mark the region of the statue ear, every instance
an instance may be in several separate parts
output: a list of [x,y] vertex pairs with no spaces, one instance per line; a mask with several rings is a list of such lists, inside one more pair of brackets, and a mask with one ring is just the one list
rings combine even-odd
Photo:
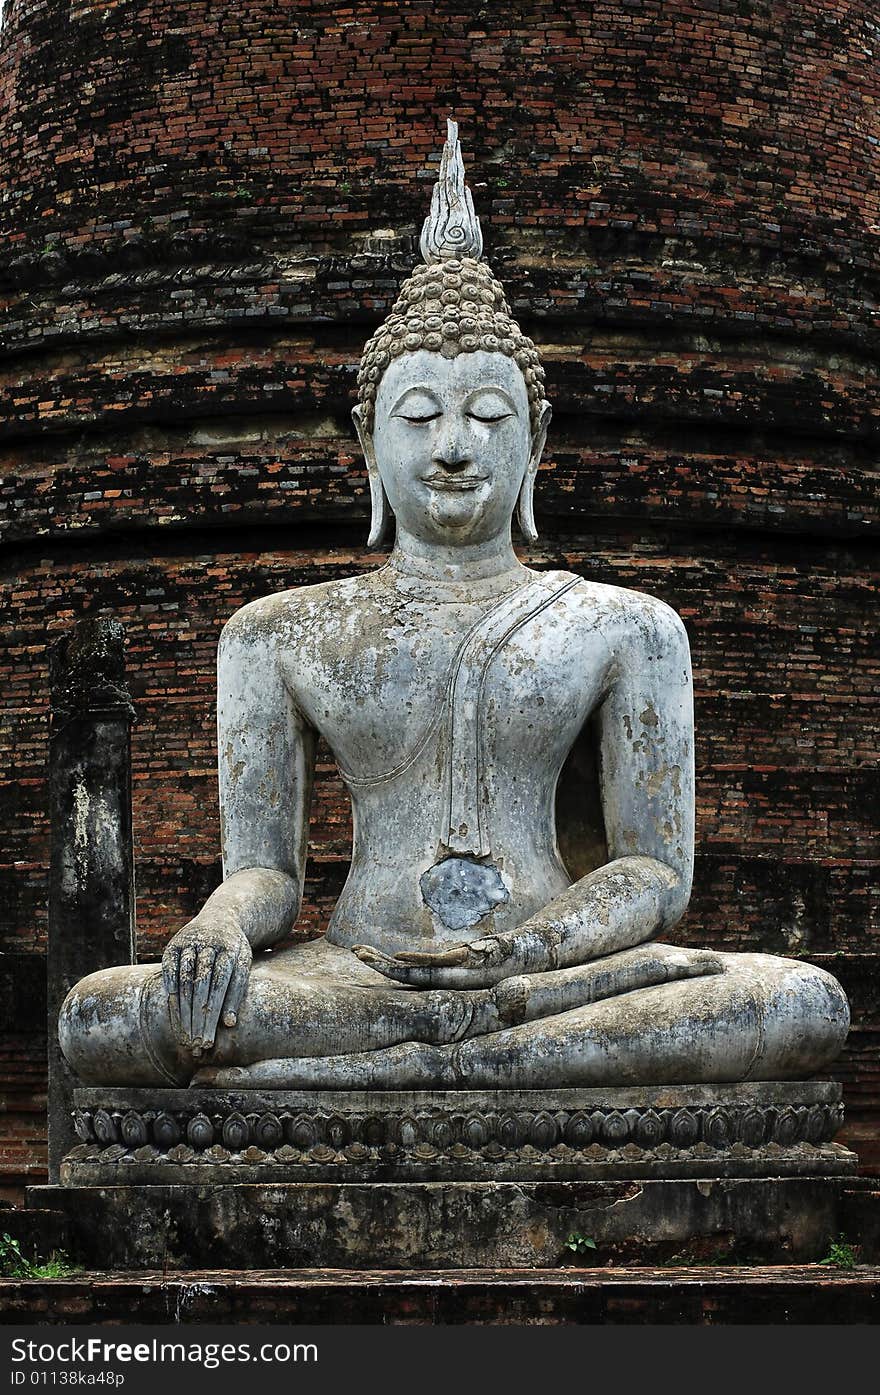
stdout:
[[519,496],[518,509],[518,518],[521,531],[526,541],[532,543],[537,541],[538,535],[535,523],[533,504],[535,479],[545,444],[552,413],[551,405],[545,401],[542,406],[537,425],[532,435],[531,452]]
[[391,516],[391,510],[379,472],[374,451],[372,435],[365,429],[360,406],[355,406],[352,411],[352,417],[367,467],[371,499],[371,523],[367,543],[368,547],[378,547],[384,540]]

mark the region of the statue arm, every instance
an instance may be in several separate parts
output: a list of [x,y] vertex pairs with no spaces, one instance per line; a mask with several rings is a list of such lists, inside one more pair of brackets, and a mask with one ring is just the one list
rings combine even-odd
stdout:
[[612,670],[612,681],[598,713],[600,784],[609,862],[600,872],[609,876],[616,870],[633,880],[633,907],[640,906],[652,924],[648,936],[671,928],[684,915],[691,893],[694,847],[694,749],[693,694],[689,644],[684,626],[676,612],[655,598],[638,596],[636,623],[627,630]]
[[686,908],[690,894],[693,854],[694,806],[692,686],[689,647],[682,622],[672,610],[653,598],[640,596],[616,646],[606,695],[598,712],[602,800],[610,862],[588,874],[516,929],[430,955],[403,952],[392,958],[359,950],[362,958],[391,977],[422,987],[463,987],[495,983],[512,975],[575,966],[641,943],[675,924]]
[[213,1045],[218,1025],[234,1027],[249,977],[252,951],[275,943],[289,931],[298,913],[302,896],[315,742],[314,732],[297,709],[280,669],[271,614],[265,614],[267,603],[260,602],[237,613],[223,630],[218,653],[218,752],[224,880],[193,919],[171,939],[163,957],[163,975],[173,1027],[180,1042],[197,1054]]
[[315,733],[299,710],[281,672],[273,626],[260,615],[261,602],[236,614],[223,630],[218,653],[218,765],[224,882],[208,903],[229,908],[253,949],[269,946],[287,934],[300,910],[305,870],[309,807],[315,760]]

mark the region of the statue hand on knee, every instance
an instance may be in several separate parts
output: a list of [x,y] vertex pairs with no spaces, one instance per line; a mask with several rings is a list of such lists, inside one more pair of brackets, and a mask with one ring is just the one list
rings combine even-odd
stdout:
[[239,1009],[247,986],[252,959],[251,945],[238,926],[207,924],[197,917],[177,933],[168,944],[162,959],[163,982],[167,994],[172,1028],[179,1043],[197,1055],[212,1048],[220,1021],[229,1029],[236,1025]]

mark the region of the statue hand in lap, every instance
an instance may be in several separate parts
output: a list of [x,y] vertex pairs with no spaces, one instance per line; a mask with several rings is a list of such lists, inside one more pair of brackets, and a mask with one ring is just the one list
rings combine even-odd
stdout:
[[509,935],[490,937],[471,942],[463,942],[439,951],[401,951],[394,955],[385,954],[368,946],[354,946],[354,952],[360,960],[394,980],[421,988],[437,987],[464,988],[491,986],[523,970],[521,947],[515,937]]
[[[430,232],[430,263],[416,271],[364,353],[355,419],[369,471],[375,545],[394,519],[395,548],[387,565],[362,575],[272,595],[241,609],[224,628],[218,656],[218,735],[225,881],[166,949],[162,964],[107,969],[75,985],[62,1010],[59,1039],[71,1066],[88,1082],[132,1084],[199,1081],[272,1087],[489,1088],[778,1079],[811,1073],[835,1057],[848,1029],[847,1001],[835,979],[810,965],[766,956],[681,949],[653,941],[681,919],[690,895],[694,823],[692,691],[688,642],[680,618],[656,598],[521,564],[512,549],[511,520],[517,505],[522,533],[534,542],[533,489],[550,415],[537,353],[511,316],[502,289],[483,262],[454,141],[447,146],[441,179],[456,185],[449,206],[464,225],[464,238],[444,248],[445,224]],[[353,802],[354,834],[350,873],[323,936],[306,944],[283,944],[300,911],[312,780],[319,734],[332,751]],[[570,753],[584,740],[595,746],[607,861],[573,878],[559,853],[556,789]]]

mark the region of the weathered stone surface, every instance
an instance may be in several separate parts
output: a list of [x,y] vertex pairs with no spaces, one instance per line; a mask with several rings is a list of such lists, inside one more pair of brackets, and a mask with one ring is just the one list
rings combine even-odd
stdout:
[[80,1141],[63,1162],[61,1181],[70,1186],[188,1184],[308,1181],[497,1180],[848,1175],[856,1169],[855,1155],[832,1143],[843,1119],[839,1085],[817,1082],[714,1087],[664,1087],[609,1091],[473,1092],[296,1092],[284,1091],[79,1089],[75,1096],[75,1128]]
[[65,1213],[75,1255],[96,1268],[225,1268],[458,1269],[472,1267],[554,1268],[567,1259],[566,1241],[574,1234],[595,1240],[597,1262],[651,1263],[687,1251],[693,1258],[723,1251],[732,1260],[820,1259],[827,1251],[828,1239],[838,1236],[843,1179],[831,1177],[712,1178],[670,1180],[611,1178],[599,1181],[292,1183],[45,1187],[30,1188],[30,1203]]
[[544,1325],[571,1324],[676,1324],[875,1325],[880,1317],[880,1268],[866,1266],[849,1273],[812,1264],[754,1268],[719,1263],[699,1259],[652,1268],[551,1270],[373,1271],[228,1272],[213,1270],[129,1275],[103,1272],[47,1283],[15,1280],[0,1281],[0,1324],[30,1324],[209,1323],[315,1325],[412,1323],[437,1324],[478,1323]]
[[130,729],[135,715],[126,683],[124,630],[118,621],[99,616],[81,620],[71,633],[58,640],[51,654],[52,701],[49,758],[50,810],[52,833],[49,898],[48,990],[49,1040],[49,1179],[57,1180],[60,1161],[71,1145],[70,1109],[73,1074],[59,1049],[56,1026],[60,1007],[74,983],[91,971],[134,961],[134,868],[132,847]]
[[6,1203],[0,1203],[0,1234],[8,1235],[17,1242],[25,1259],[34,1262],[42,1262],[53,1253],[70,1253],[71,1243],[67,1219],[62,1210],[44,1209],[34,1205],[24,1208],[11,1206]]
[[495,907],[508,899],[509,893],[496,866],[457,857],[449,857],[440,864],[428,869],[419,880],[424,901],[443,925],[452,930],[464,930],[476,924]]
[[[869,714],[878,677],[865,622],[876,586],[864,547],[849,548],[876,509],[875,444],[877,148],[865,141],[851,160],[839,133],[873,128],[879,75],[864,34],[876,18],[876,0],[698,7],[685,0],[570,7],[543,0],[472,37],[474,15],[459,5],[407,9],[390,0],[361,5],[353,24],[319,4],[255,0],[244,10],[163,0],[103,9],[52,0],[5,8],[0,134],[7,289],[0,341],[11,356],[2,491],[13,531],[41,544],[7,554],[3,815],[3,947],[42,958],[49,842],[45,790],[45,645],[82,608],[122,606],[138,659],[142,719],[135,750],[142,953],[149,958],[215,885],[216,803],[211,705],[218,588],[232,609],[266,591],[356,568],[367,505],[340,407],[334,444],[309,435],[342,392],[321,365],[330,355],[353,380],[361,321],[376,320],[410,267],[435,133],[433,112],[454,86],[478,111],[477,169],[489,251],[504,254],[506,284],[537,340],[552,347],[547,378],[566,415],[542,489],[548,535],[538,561],[657,592],[686,616],[698,676],[699,868],[688,936],[719,949],[864,953],[877,944],[877,844],[869,813],[876,741]],[[344,792],[324,759],[303,922],[325,922],[345,875],[349,846]],[[875,1011],[859,1023],[845,1071],[865,1159],[877,1154],[878,1054]],[[2,1070],[16,1087],[43,1067],[44,1041],[6,1038]],[[3,1167],[37,1166],[38,1113],[14,1121]],[[235,443],[236,411],[279,426],[259,453]],[[280,71],[272,101],[259,100],[268,31]],[[182,448],[182,439],[212,415],[217,446]],[[377,101],[392,126],[412,128],[411,146],[373,127]],[[278,401],[316,406],[293,420],[267,411]],[[600,514],[595,533],[574,521]]]
[[[535,1088],[797,1078],[833,1061],[849,1030],[849,1005],[836,979],[800,961],[689,951],[656,942],[683,917],[692,889],[695,821],[693,703],[689,645],[681,618],[654,597],[522,566],[511,547],[514,511],[524,540],[535,542],[534,488],[551,414],[537,348],[512,316],[501,284],[481,259],[482,239],[465,181],[456,125],[451,121],[421,246],[425,257],[364,349],[353,416],[368,471],[372,513],[369,544],[380,545],[394,522],[394,548],[387,565],[368,575],[266,597],[228,620],[218,650],[218,733],[224,880],[193,919],[171,938],[159,966],[111,969],[75,984],[59,1013],[59,1038],[66,1060],[85,1083],[337,1088]],[[281,947],[302,906],[311,791],[318,739],[327,742],[352,799],[354,835],[351,869],[321,940]],[[560,772],[580,744],[589,754],[578,814],[593,830],[572,866],[561,859],[556,795]],[[187,1142],[214,1141],[210,1122],[200,1116],[187,1124]]]

